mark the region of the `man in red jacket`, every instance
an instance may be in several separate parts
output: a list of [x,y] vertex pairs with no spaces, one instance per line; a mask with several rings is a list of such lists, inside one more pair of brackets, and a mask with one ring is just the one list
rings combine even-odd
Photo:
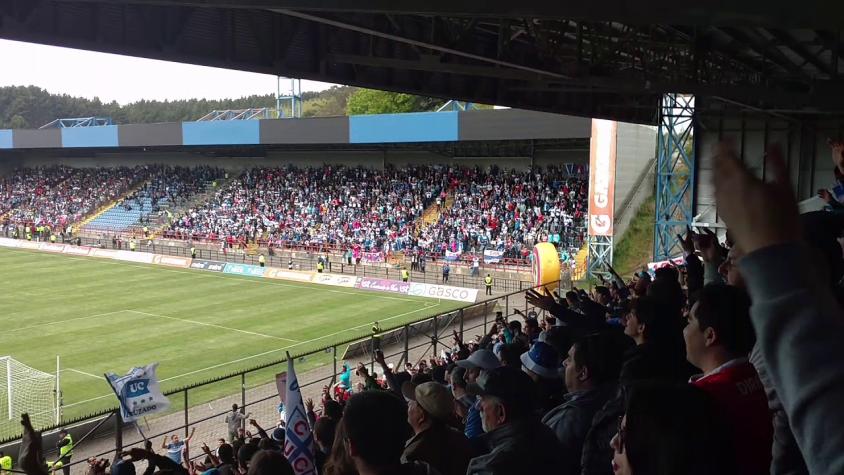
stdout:
[[755,339],[749,315],[750,301],[744,291],[736,287],[724,285],[708,285],[702,289],[696,302],[689,313],[687,325],[683,331],[688,361],[702,370],[703,374],[693,376],[690,382],[710,394],[721,409],[725,425],[729,430],[735,450],[738,473],[750,475],[770,473],[771,448],[773,433],[772,418],[759,376],[747,357]]

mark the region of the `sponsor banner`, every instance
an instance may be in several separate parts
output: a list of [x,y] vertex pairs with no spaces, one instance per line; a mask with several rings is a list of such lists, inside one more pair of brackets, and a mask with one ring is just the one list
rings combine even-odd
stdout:
[[589,198],[589,224],[588,228],[590,236],[613,236],[614,207],[614,198],[616,163],[617,131],[617,122],[607,120],[593,119],[590,146],[590,175]]
[[154,254],[142,252],[132,251],[119,250],[114,254],[113,259],[132,262],[151,264],[153,262]]
[[115,258],[117,251],[106,249],[92,249],[90,256],[94,257],[109,258]]
[[189,267],[191,263],[191,259],[189,258],[161,255],[155,255],[153,261],[154,264],[156,264],[174,267],[185,268]]
[[5,247],[19,247],[20,242],[18,240],[6,238],[0,238],[0,246]]
[[353,276],[340,275],[334,274],[317,273],[313,275],[312,282],[318,284],[354,288],[357,281],[357,277]]
[[80,256],[88,256],[93,249],[89,247],[85,246],[74,246],[68,245],[64,247],[63,253],[71,255]]
[[189,267],[193,269],[205,270],[209,271],[218,272],[222,272],[226,265],[226,262],[213,261],[197,259],[193,259]]
[[40,243],[28,241],[18,241],[18,246],[15,246],[25,249],[29,249],[38,250],[40,247]]
[[227,274],[241,275],[255,277],[263,277],[265,272],[265,268],[253,265],[241,264],[237,264],[227,263],[222,271]]
[[309,272],[300,272],[278,269],[268,269],[265,274],[265,277],[274,279],[295,281],[300,282],[312,282],[312,274]]
[[409,283],[391,280],[365,277],[362,277],[357,284],[357,288],[365,290],[389,292],[396,293],[407,294],[411,284]]
[[407,293],[409,295],[458,301],[471,303],[476,301],[478,289],[472,289],[433,284],[411,283]]
[[63,252],[65,246],[64,244],[48,243],[42,243],[38,249],[49,252],[54,252],[59,253]]
[[446,251],[445,254],[445,259],[451,261],[457,261],[460,257],[461,253],[459,252]]
[[484,250],[484,263],[499,263],[503,257],[504,251],[492,250]]
[[361,252],[361,258],[363,262],[374,263],[384,263],[384,255],[379,252]]

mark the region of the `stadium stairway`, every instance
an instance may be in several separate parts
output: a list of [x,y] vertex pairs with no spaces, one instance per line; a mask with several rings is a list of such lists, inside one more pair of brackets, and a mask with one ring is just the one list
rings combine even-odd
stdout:
[[572,277],[572,281],[580,281],[585,280],[587,271],[588,247],[588,243],[584,243],[581,248],[575,256],[575,261],[576,265]]
[[102,217],[114,209],[120,203],[133,193],[141,189],[146,185],[147,181],[144,181],[139,183],[121,195],[116,199],[106,204],[74,226],[75,229],[86,230],[93,230],[100,231],[104,230],[119,231],[116,229],[107,227],[94,223]]
[[[194,195],[187,201],[178,206],[171,206],[171,203],[166,203],[160,206],[163,211],[171,213],[174,217],[179,216],[182,212],[195,206],[195,205],[209,201],[214,194],[219,190],[227,186],[233,180],[240,176],[236,174],[232,174],[228,179],[219,178],[205,183],[205,190]],[[166,216],[154,217],[148,227],[150,231],[150,237],[154,239],[167,229],[170,224]],[[213,185],[216,181],[216,187]]]
[[438,210],[435,203],[430,205],[423,213],[420,219],[421,228],[425,228],[438,221],[443,210],[449,209],[454,205],[454,195],[450,192],[443,203],[442,209]]

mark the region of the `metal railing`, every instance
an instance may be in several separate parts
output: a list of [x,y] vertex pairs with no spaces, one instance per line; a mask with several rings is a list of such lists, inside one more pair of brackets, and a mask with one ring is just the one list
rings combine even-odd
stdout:
[[[195,430],[193,446],[198,447],[201,442],[212,444],[227,434],[224,416],[230,412],[232,403],[236,403],[247,413],[271,432],[279,420],[279,398],[274,375],[287,369],[287,358],[283,358],[164,392],[171,401],[170,413],[153,420],[130,426],[122,425],[116,405],[93,412],[85,416],[62,421],[62,427],[68,427],[75,436],[86,434],[86,444],[77,443],[71,465],[74,473],[85,473],[88,457],[108,457],[134,446],[143,446],[145,439],[151,440],[157,450],[159,438],[181,431],[186,437]],[[306,350],[292,355],[304,397],[317,399],[324,387],[332,385],[338,379],[343,361],[353,361],[351,367],[360,362],[369,367],[372,374],[375,369],[374,350],[381,349],[388,360],[396,361],[397,372],[407,362],[413,363],[438,355],[438,350],[451,347],[451,337],[455,334],[468,341],[489,331],[498,312],[507,319],[527,314],[530,309],[522,290],[493,297],[440,314],[381,328],[378,333],[366,330],[351,338]],[[8,445],[19,443],[16,437],[0,441],[0,446],[8,451]],[[39,428],[47,433],[59,427]],[[190,458],[203,456],[198,449]],[[104,418],[110,418],[112,422],[105,425]],[[90,436],[96,427],[99,432]],[[558,282],[549,285],[559,286]]]

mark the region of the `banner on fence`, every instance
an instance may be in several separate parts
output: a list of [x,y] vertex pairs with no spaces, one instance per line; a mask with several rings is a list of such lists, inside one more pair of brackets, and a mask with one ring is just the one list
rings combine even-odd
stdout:
[[465,288],[433,284],[415,283],[411,283],[408,290],[408,295],[451,300],[471,303],[476,301],[478,290]]
[[265,273],[264,277],[268,278],[301,282],[312,282],[312,273],[308,272],[301,272],[278,269],[268,269]]
[[225,262],[214,261],[197,259],[193,259],[190,264],[190,268],[200,270],[204,270],[216,272],[222,272],[226,264]]
[[185,268],[189,267],[191,263],[191,259],[182,257],[161,255],[155,255],[153,262],[156,264],[168,266],[181,268]]
[[351,276],[332,274],[318,273],[313,275],[312,282],[318,284],[354,288],[357,281],[357,277]]
[[263,277],[265,272],[265,268],[253,265],[241,264],[237,264],[227,263],[222,271],[226,274],[242,275],[246,276],[257,277]]
[[384,257],[382,253],[378,252],[362,252],[361,257],[363,262],[372,263],[384,263]]
[[4,238],[0,238],[0,246],[5,247],[19,247],[19,241],[14,239]]
[[365,290],[390,292],[395,293],[407,294],[410,286],[409,283],[385,279],[362,277],[357,284],[357,288]]
[[451,261],[455,261],[459,259],[461,254],[460,252],[456,252],[448,251],[449,250],[445,251],[445,259]]
[[107,258],[114,258],[117,252],[117,251],[105,249],[93,249],[90,255],[94,257]]
[[64,247],[63,253],[70,255],[81,256],[88,256],[92,250],[92,248],[85,246],[69,246]]
[[504,251],[492,250],[485,250],[483,254],[484,256],[484,263],[498,263],[502,260]]
[[65,245],[64,244],[50,243],[41,243],[39,249],[48,252],[60,253],[64,251]]
[[153,262],[154,255],[150,253],[143,252],[131,251],[119,250],[114,254],[113,259],[131,262],[150,264]]
[[127,375],[119,376],[113,373],[107,373],[106,377],[119,400],[122,418],[124,422],[132,422],[141,417],[165,411],[170,405],[169,400],[162,394],[156,372],[158,362],[142,367],[134,367]]
[[655,262],[651,262],[647,264],[648,271],[653,273],[656,269],[668,266],[675,265],[679,266],[685,264],[685,258],[681,256],[680,256],[666,260]]

